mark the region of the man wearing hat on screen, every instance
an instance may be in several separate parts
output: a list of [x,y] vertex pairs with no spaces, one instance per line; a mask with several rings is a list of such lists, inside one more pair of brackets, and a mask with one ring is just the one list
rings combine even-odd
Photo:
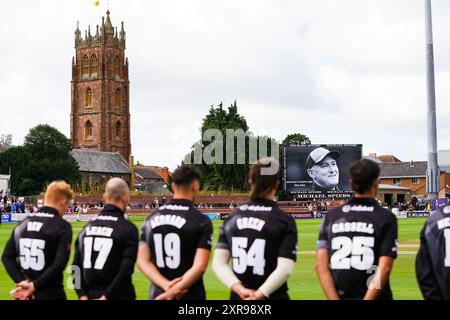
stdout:
[[313,150],[308,156],[306,162],[306,168],[308,175],[312,178],[313,182],[313,191],[332,191],[339,190],[339,170],[337,160],[340,156],[339,152],[333,150],[331,151],[322,147],[320,147]]

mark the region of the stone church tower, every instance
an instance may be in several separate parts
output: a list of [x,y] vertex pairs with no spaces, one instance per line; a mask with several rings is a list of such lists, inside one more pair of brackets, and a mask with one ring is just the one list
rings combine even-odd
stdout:
[[92,35],[90,26],[82,38],[78,23],[75,33],[75,43],[76,55],[73,59],[72,64],[71,99],[71,141],[74,149],[85,149],[98,151],[119,152],[127,162],[131,153],[130,129],[129,92],[129,75],[128,60],[125,56],[125,36],[124,25],[122,21],[120,33],[112,24],[109,10],[105,20],[103,16],[101,25],[96,27]]

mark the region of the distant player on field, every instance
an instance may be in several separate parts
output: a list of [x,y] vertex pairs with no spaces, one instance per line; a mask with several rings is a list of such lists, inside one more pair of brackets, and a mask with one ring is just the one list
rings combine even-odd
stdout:
[[138,230],[134,224],[125,219],[124,215],[128,202],[129,188],[126,182],[119,178],[113,178],[107,182],[103,198],[105,203],[104,207],[101,213],[84,227],[76,241],[75,256],[73,264],[76,292],[81,300],[99,299],[104,300],[134,300],[136,296],[134,287],[132,283],[132,276],[137,255],[138,239]]
[[[280,209],[275,201],[275,194],[279,186],[278,174],[263,175],[263,169],[280,165],[274,158],[266,158],[261,160],[250,169],[249,182],[251,189],[251,198],[249,203],[239,206],[222,225],[213,261],[213,270],[222,283],[231,290],[231,300],[260,300],[264,299],[283,300],[289,300],[287,281],[293,270],[297,256],[297,230],[295,221]],[[232,268],[228,265],[230,258],[232,262]]]
[[51,183],[47,188],[44,198],[44,206],[36,213],[31,214],[15,228],[11,237],[7,243],[3,253],[2,260],[6,270],[18,287],[12,293],[13,298],[19,300],[27,300],[31,299],[42,300],[65,300],[66,296],[63,286],[63,272],[68,262],[71,250],[72,232],[71,225],[62,218],[74,195],[69,185],[63,181]]
[[328,212],[321,226],[318,243],[316,269],[321,284],[327,298],[332,300],[343,299],[358,299],[373,300],[378,299],[389,300],[394,299],[389,285],[389,276],[393,266],[393,262],[397,255],[397,219],[391,212],[381,207],[375,199],[378,188],[379,166],[373,161],[365,159],[354,162],[350,169],[350,182],[356,195],[345,205]]
[[150,290],[150,299],[165,300],[181,299],[190,300],[205,300],[206,296],[202,277],[207,267],[211,248],[212,236],[212,225],[209,219],[193,207],[193,203],[199,191],[201,176],[200,172],[195,166],[185,165],[176,169],[172,176],[172,188],[174,192],[173,200],[169,203],[160,207],[148,217],[141,230],[141,241],[139,247],[137,266],[152,283]]
[[450,204],[440,208],[432,214],[425,224],[420,236],[421,244],[416,260],[416,273],[420,288],[425,299],[430,300],[450,300]]

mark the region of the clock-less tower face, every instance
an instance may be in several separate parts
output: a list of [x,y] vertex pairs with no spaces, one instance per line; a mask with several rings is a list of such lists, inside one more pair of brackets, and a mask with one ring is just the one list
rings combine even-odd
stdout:
[[113,27],[108,10],[106,19],[102,18],[101,25],[94,30],[88,29],[82,38],[78,25],[75,34],[75,43],[76,55],[73,59],[72,66],[71,97],[71,139],[73,148],[81,148],[109,152],[119,152],[127,162],[131,153],[130,132],[129,89],[128,60],[125,55],[125,34],[123,21],[119,32]]

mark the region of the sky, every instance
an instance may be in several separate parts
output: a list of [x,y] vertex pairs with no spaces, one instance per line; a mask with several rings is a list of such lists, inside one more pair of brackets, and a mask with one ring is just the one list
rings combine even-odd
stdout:
[[[132,154],[142,164],[176,167],[198,138],[201,121],[211,106],[222,102],[226,106],[237,100],[239,111],[247,120],[251,131],[257,134],[269,135],[281,141],[287,134],[299,132],[305,134],[316,144],[363,144],[363,153],[393,154],[404,161],[427,159],[426,123],[427,115],[425,61],[424,0],[281,0],[110,0],[111,20],[116,27],[124,20],[127,34],[127,54],[130,65],[130,101]],[[17,0],[0,2],[0,134],[13,134],[13,144],[20,146],[30,127],[46,122],[70,137],[70,96],[71,62],[74,52],[74,31],[78,19],[83,33],[89,24],[93,31],[106,11],[107,0],[103,0],[100,7],[94,7],[91,0]],[[450,149],[450,2],[446,0],[433,0],[438,136],[438,149]]]

